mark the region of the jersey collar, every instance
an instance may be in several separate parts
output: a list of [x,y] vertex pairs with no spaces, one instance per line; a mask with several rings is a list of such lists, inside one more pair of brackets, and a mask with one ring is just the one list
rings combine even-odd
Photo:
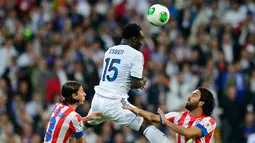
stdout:
[[127,42],[124,41],[119,44],[120,45],[126,45],[130,46],[131,45]]

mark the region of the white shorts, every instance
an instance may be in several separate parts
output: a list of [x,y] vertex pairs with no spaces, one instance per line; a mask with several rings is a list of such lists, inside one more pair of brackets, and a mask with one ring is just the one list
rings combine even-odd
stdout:
[[121,108],[124,106],[130,106],[135,107],[135,106],[129,103],[126,98],[113,99],[104,97],[97,94],[95,94],[91,104],[91,108],[89,112],[89,114],[92,112],[99,111],[103,112],[101,119],[97,119],[89,121],[87,122],[92,125],[97,125],[105,121],[106,120],[110,120],[114,121],[119,124],[122,125],[126,126],[138,132],[143,122],[143,117],[137,115],[129,110]]

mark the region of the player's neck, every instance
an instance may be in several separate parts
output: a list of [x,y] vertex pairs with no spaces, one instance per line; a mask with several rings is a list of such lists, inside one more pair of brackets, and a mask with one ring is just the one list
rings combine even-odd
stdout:
[[198,117],[203,115],[203,113],[202,109],[198,108],[196,109],[195,109],[189,113],[194,117]]
[[130,45],[128,41],[129,40],[123,39],[122,40],[120,44],[121,45]]
[[69,105],[73,110],[77,110],[75,109],[79,106],[76,104],[71,104],[73,105],[69,104]]

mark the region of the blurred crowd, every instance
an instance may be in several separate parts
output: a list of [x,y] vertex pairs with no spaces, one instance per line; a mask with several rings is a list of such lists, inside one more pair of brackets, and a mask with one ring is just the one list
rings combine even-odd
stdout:
[[[140,108],[156,113],[158,106],[166,112],[183,110],[188,97],[197,87],[202,86],[213,92],[216,102],[216,106],[213,115],[217,122],[217,126],[214,137],[214,143],[244,143],[255,139],[255,46],[255,0],[250,0],[0,0],[0,143],[37,143],[42,142],[52,108],[60,97],[61,85],[68,80],[77,80],[83,83],[87,95],[85,104],[79,107],[76,111],[83,116],[87,115],[94,92],[94,86],[98,84],[101,76],[104,52],[110,47],[121,42],[121,29],[127,22],[134,22],[140,24],[146,37],[142,49],[145,61],[144,70],[148,79],[145,90],[130,91],[130,102]],[[147,139],[143,135],[128,128],[120,126],[110,121],[106,121],[100,125],[85,131],[85,137],[88,143],[146,143]],[[156,27],[151,25],[146,18],[148,8],[154,3],[159,3],[168,7],[171,14],[169,22],[164,27]],[[166,133],[170,140],[175,141],[174,132],[161,125],[155,125]]]

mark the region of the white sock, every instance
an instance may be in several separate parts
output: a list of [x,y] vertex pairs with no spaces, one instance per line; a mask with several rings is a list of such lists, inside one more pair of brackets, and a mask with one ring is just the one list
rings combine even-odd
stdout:
[[143,133],[150,142],[151,143],[171,143],[170,141],[165,134],[155,127],[156,126],[151,125],[149,126],[145,129]]

